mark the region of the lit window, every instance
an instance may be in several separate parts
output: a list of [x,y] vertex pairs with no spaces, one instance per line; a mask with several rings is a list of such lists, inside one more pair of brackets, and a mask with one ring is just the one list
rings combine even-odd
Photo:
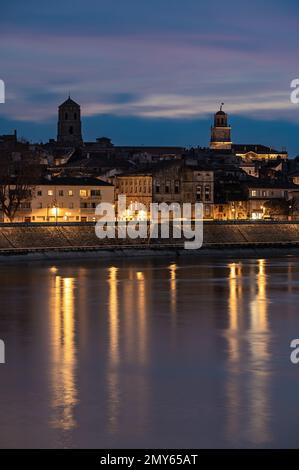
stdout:
[[73,190],[69,190],[68,192],[68,196],[73,196]]
[[48,196],[53,196],[53,190],[48,190]]
[[81,189],[80,192],[80,197],[87,197],[87,190]]
[[252,197],[256,197],[257,195],[257,191],[256,190],[252,190],[251,193]]

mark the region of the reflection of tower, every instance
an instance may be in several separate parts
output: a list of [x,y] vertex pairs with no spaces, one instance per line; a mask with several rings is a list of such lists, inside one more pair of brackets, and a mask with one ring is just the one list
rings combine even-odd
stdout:
[[215,114],[214,119],[214,125],[211,129],[211,134],[210,149],[231,149],[232,144],[231,137],[231,128],[228,124],[228,117],[226,113],[222,110],[223,104],[222,103],[219,111]]
[[61,143],[76,144],[82,143],[81,122],[81,114],[80,105],[78,104],[69,97],[66,101],[61,104],[58,109],[58,130],[57,141]]

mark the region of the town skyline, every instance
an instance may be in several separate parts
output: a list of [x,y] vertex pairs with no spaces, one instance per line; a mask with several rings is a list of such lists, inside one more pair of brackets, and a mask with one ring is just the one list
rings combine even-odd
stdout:
[[[108,126],[104,124],[97,129],[89,116],[84,115],[84,107],[80,103],[83,141],[94,141],[100,137],[108,137],[116,145],[159,146],[178,146],[187,148],[194,147],[209,147],[209,130],[212,124],[214,114],[217,109],[224,107],[225,111],[229,114],[229,121],[233,129],[232,139],[234,143],[242,142],[242,135],[244,144],[252,145],[256,144],[260,145],[264,145],[279,151],[285,150],[289,151],[289,158],[296,157],[299,153],[299,145],[293,148],[298,148],[298,152],[292,152],[292,146],[282,145],[272,145],[272,142],[267,141],[267,133],[263,136],[260,131],[260,126],[258,128],[246,126],[247,120],[238,120],[235,115],[229,113],[229,104],[222,102],[217,102],[206,119],[191,120],[187,119],[183,123],[186,133],[189,126],[190,129],[190,137],[189,141],[179,135],[178,128],[178,124],[181,125],[182,120],[170,120],[168,131],[162,138],[159,134],[155,137],[149,135],[147,140],[146,133],[142,133],[143,139],[140,140],[140,133],[132,131],[131,126],[124,130],[119,134],[117,126],[113,128],[111,126],[111,116],[104,115],[97,118],[102,124],[108,121]],[[52,139],[56,140],[57,116],[57,110],[61,104],[58,103],[55,109],[55,119],[51,120],[47,125],[47,131],[42,138],[35,137],[34,127],[32,136],[22,132],[23,127],[22,124],[14,129],[10,128],[1,129],[3,134],[10,134],[16,129],[18,136],[27,140],[32,143],[46,143]],[[153,121],[149,120],[148,130],[152,129]],[[70,92],[64,96],[74,98]],[[133,128],[134,118],[131,122]],[[271,123],[275,127],[277,123]],[[277,139],[281,139],[278,133]],[[79,102],[75,97],[75,102]],[[171,130],[173,126],[173,135]],[[259,130],[256,134],[255,130]]]

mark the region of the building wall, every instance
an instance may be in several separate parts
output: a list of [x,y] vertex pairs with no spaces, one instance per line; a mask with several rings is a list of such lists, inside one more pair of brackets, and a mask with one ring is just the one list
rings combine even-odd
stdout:
[[160,203],[162,202],[171,203],[175,202],[180,204],[189,203],[203,203],[204,207],[204,218],[213,218],[214,188],[214,175],[212,171],[208,171],[198,170],[179,163],[169,167],[156,171],[153,178],[153,202]]
[[119,195],[125,195],[127,199],[126,200],[126,205],[128,209],[132,204],[136,203],[143,204],[146,208],[148,212],[152,201],[152,175],[145,175],[137,174],[135,175],[120,175],[116,177],[115,186],[115,200],[116,204]]
[[[91,221],[95,220],[95,208],[101,202],[105,202],[114,203],[114,186],[74,186],[54,185],[49,183],[49,185],[44,185],[36,186],[32,194],[32,200],[22,204],[20,209],[16,214],[14,222],[64,222]],[[4,222],[9,222],[6,218]]]
[[259,160],[263,161],[270,160],[277,160],[279,156],[281,159],[286,160],[288,159],[288,154],[284,152],[280,154],[274,153],[258,153],[254,152],[250,152],[240,153],[236,153],[236,156],[240,157],[244,160],[249,161],[255,161]]

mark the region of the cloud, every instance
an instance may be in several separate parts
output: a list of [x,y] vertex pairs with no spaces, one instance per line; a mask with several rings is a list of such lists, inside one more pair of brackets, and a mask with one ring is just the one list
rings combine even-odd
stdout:
[[201,116],[212,112],[220,101],[225,100],[230,111],[239,114],[269,113],[279,110],[287,116],[292,109],[289,98],[289,85],[292,78],[289,74],[289,69],[296,68],[292,54],[287,52],[282,56],[271,49],[266,56],[252,47],[245,47],[246,38],[230,33],[206,34],[208,33],[164,36],[139,35],[111,36],[93,35],[67,36],[43,34],[22,33],[17,35],[10,33],[2,34],[6,48],[4,76],[7,85],[7,104],[2,108],[5,118],[30,121],[51,119],[55,114],[57,105],[69,93],[82,104],[83,114],[90,116],[102,114],[171,118]]

